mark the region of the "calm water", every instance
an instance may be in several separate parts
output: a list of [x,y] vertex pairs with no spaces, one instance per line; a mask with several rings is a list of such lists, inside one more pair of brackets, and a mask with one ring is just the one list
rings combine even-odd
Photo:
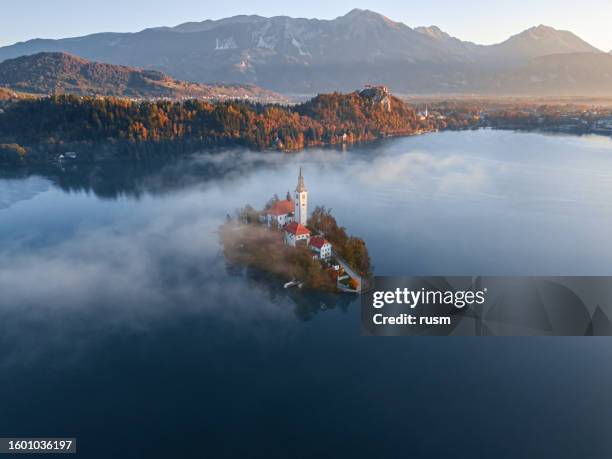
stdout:
[[612,454],[612,340],[605,338],[540,339],[466,338],[361,338],[358,300],[284,290],[255,274],[228,270],[220,254],[216,230],[227,214],[247,203],[259,208],[275,193],[282,196],[296,185],[298,166],[303,166],[311,205],[327,205],[349,232],[365,237],[378,275],[612,274],[612,140],[599,137],[569,137],[489,131],[438,134],[400,139],[347,151],[315,150],[297,155],[227,151],[161,164],[133,164],[64,170],[50,169],[31,174],[3,173],[0,183],[0,436],[76,436],[81,457],[553,457],[609,458]]

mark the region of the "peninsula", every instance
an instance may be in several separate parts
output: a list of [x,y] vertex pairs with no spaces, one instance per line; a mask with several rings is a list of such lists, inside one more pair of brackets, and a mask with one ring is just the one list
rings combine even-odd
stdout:
[[369,141],[392,136],[413,135],[445,129],[458,129],[473,126],[479,121],[476,114],[453,109],[447,113],[431,114],[426,110],[419,112],[405,102],[393,96],[385,86],[368,86],[362,90],[346,94],[321,94],[306,102],[295,105],[264,104],[235,100],[213,102],[199,99],[142,101],[109,97],[85,97],[66,95],[11,100],[0,107],[0,144],[12,146],[0,149],[0,163],[31,164],[56,161],[70,152],[77,161],[88,162],[129,159],[135,160],[184,154],[212,147],[241,146],[259,150],[270,149],[290,151],[321,145],[343,145]]

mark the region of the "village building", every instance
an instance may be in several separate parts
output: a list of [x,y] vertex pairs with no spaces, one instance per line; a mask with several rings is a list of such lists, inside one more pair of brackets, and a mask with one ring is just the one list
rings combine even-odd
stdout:
[[315,236],[310,238],[309,246],[313,252],[315,252],[320,259],[325,260],[331,258],[332,254],[332,245],[324,238],[320,236]]
[[285,243],[291,246],[297,246],[301,245],[308,246],[310,239],[310,231],[303,225],[295,221],[293,221],[285,227],[284,235]]
[[263,215],[264,222],[269,226],[274,225],[281,228],[294,220],[294,203],[289,194],[285,200],[278,200],[273,203],[270,208],[264,210]]
[[418,113],[419,120],[424,121],[428,119],[429,117],[429,112],[427,104],[425,107],[425,110]]
[[295,221],[304,226],[306,225],[308,217],[308,192],[305,186],[304,180],[301,167],[298,178],[298,183],[295,190],[295,198],[293,201],[289,192],[285,200],[275,200],[271,206],[263,211],[262,216],[260,220],[264,222],[269,226],[275,226],[283,228],[290,223]]

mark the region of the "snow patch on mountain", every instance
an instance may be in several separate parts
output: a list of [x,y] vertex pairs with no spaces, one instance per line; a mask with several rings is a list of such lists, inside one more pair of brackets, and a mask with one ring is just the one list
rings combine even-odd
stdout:
[[273,50],[275,48],[275,44],[271,42],[268,42],[264,36],[259,36],[258,38],[257,45],[256,45],[258,48],[269,49]]
[[306,50],[303,49],[303,44],[296,39],[297,38],[292,37],[291,42],[292,43],[294,47],[296,47],[298,51],[301,56],[311,56],[311,53]]
[[216,44],[215,49],[216,51],[221,50],[225,50],[234,49],[238,48],[238,47],[233,37],[228,37],[230,38],[226,38],[222,39],[216,38]]

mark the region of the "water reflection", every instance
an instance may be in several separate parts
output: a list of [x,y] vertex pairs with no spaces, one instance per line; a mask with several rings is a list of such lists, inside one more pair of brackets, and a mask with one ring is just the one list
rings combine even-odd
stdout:
[[261,271],[249,268],[243,269],[244,268],[227,267],[227,271],[230,276],[235,276],[240,278],[245,276],[252,289],[260,289],[266,291],[270,302],[275,303],[279,302],[290,307],[298,319],[302,321],[308,321],[313,319],[319,314],[337,309],[343,312],[347,312],[348,308],[352,305],[357,306],[359,296],[351,294],[338,294],[309,290],[303,290],[298,288],[284,289],[282,281]]
[[210,181],[217,181],[239,176],[264,166],[274,164],[277,159],[273,153],[269,156],[237,150],[224,150],[216,152],[209,152],[180,158],[160,159],[143,162],[114,162],[95,164],[68,164],[62,167],[52,165],[0,171],[0,180],[23,179],[33,176],[44,177],[61,190],[67,192],[82,192],[93,193],[100,199],[118,199],[122,197],[139,198],[146,194],[161,195],[169,192],[187,188]]

